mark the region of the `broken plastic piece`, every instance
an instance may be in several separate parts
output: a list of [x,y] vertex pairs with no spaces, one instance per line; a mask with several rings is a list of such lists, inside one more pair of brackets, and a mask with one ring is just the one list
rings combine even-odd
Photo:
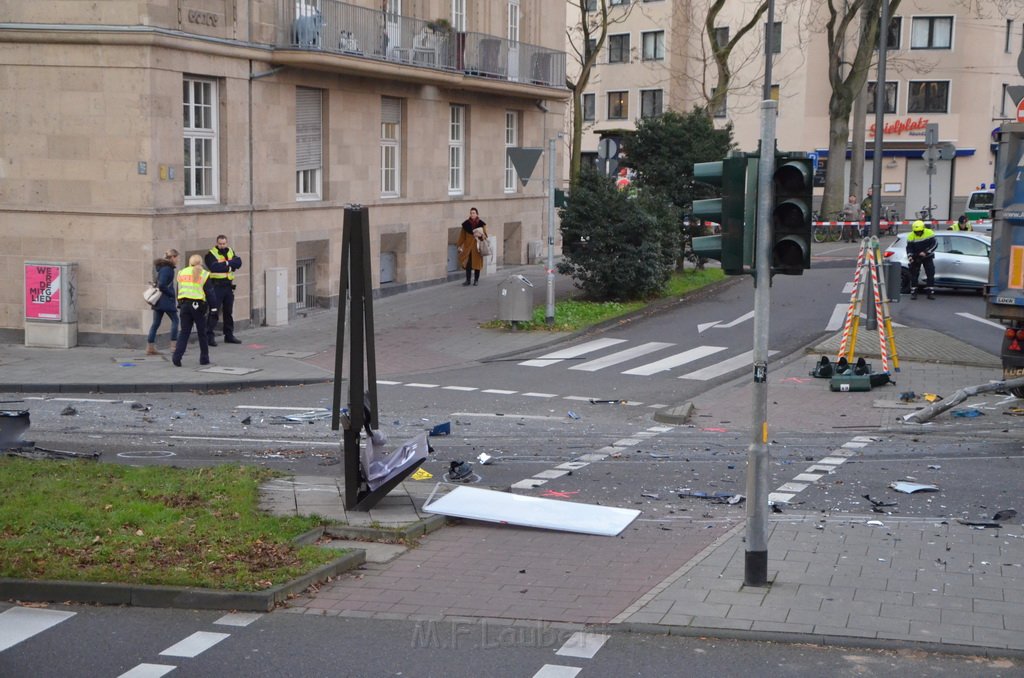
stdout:
[[997,521],[1008,521],[1012,519],[1017,516],[1017,511],[1013,509],[1007,509],[996,512],[992,519],[992,520]]
[[567,414],[571,419],[578,420],[580,419],[580,416],[573,411],[571,411],[571,410],[567,412]]
[[472,468],[470,464],[464,461],[454,460],[450,462],[450,466],[448,474],[448,478],[451,480],[462,480],[468,478],[472,473]]
[[890,502],[882,500],[877,500],[873,499],[867,494],[863,495],[863,497],[867,500],[875,507],[893,507],[897,506],[897,502]]
[[493,457],[483,452],[478,455],[477,460],[482,465],[488,465],[492,461]]
[[958,417],[971,418],[981,416],[983,416],[984,413],[977,409],[973,408],[966,408],[952,411],[951,415]]
[[929,393],[922,394],[924,399],[928,402],[933,403],[943,399],[941,395]]
[[429,431],[429,436],[446,436],[451,434],[451,421],[436,425]]
[[909,391],[905,392],[901,392],[899,396],[900,401],[905,402],[909,402],[916,401],[918,398],[917,394],[913,391]]
[[870,526],[879,526],[884,527],[884,523],[882,521],[878,520],[870,520],[865,523]]
[[617,399],[591,399],[588,401],[592,404],[624,404],[628,401]]
[[939,491],[938,486],[930,484],[922,484],[904,481],[895,481],[888,486],[898,492],[911,494],[918,492],[928,492]]

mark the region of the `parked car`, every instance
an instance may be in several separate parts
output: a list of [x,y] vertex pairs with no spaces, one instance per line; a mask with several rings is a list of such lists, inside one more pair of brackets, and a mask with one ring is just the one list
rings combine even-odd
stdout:
[[[937,246],[934,257],[935,267],[935,286],[940,287],[982,290],[989,280],[989,255],[991,247],[990,236],[975,232],[938,231],[935,235]],[[908,234],[900,234],[892,244],[885,250],[883,255],[886,261],[898,261],[901,265],[901,291],[909,294],[911,285],[909,267],[906,252],[906,238]],[[919,278],[918,284],[923,287],[925,280],[923,266]]]

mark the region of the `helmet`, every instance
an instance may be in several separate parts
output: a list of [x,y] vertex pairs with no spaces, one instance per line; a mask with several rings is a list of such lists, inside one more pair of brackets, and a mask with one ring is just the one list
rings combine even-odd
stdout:
[[925,225],[922,220],[915,220],[912,225],[912,230],[919,233],[924,231]]

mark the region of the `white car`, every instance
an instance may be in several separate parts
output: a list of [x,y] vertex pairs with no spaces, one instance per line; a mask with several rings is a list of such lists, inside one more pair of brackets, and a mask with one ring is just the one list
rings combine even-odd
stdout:
[[[937,245],[934,257],[935,269],[934,283],[936,287],[941,287],[982,290],[988,282],[991,241],[988,235],[970,231],[940,231],[935,233]],[[908,234],[900,234],[896,239],[884,252],[885,261],[898,261],[901,265],[901,291],[908,294],[911,286],[909,265],[906,254],[906,238]],[[922,266],[917,284],[922,287],[925,283],[925,273]]]

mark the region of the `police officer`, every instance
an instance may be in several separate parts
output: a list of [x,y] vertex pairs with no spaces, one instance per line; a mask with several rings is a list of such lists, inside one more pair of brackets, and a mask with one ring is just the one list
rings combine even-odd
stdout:
[[919,275],[922,264],[925,270],[926,278],[926,292],[929,299],[934,299],[934,253],[937,247],[937,243],[934,232],[930,228],[926,228],[924,222],[920,220],[915,220],[912,225],[912,230],[907,239],[906,251],[909,263],[911,287],[911,300],[916,299]]
[[209,292],[210,315],[207,325],[207,338],[209,346],[217,346],[214,336],[219,311],[223,316],[224,342],[238,344],[242,343],[234,335],[233,307],[234,295],[234,272],[241,268],[242,262],[229,246],[226,235],[217,235],[216,244],[205,256],[205,265],[209,272],[210,281]]
[[200,365],[209,365],[209,356],[206,325],[208,310],[204,288],[211,274],[202,267],[203,257],[194,253],[189,260],[189,266],[180,270],[177,275],[178,295],[177,295],[180,320],[180,328],[178,337],[172,356],[172,362],[176,367],[181,367],[181,359],[186,349],[194,324],[196,329],[200,348]]

